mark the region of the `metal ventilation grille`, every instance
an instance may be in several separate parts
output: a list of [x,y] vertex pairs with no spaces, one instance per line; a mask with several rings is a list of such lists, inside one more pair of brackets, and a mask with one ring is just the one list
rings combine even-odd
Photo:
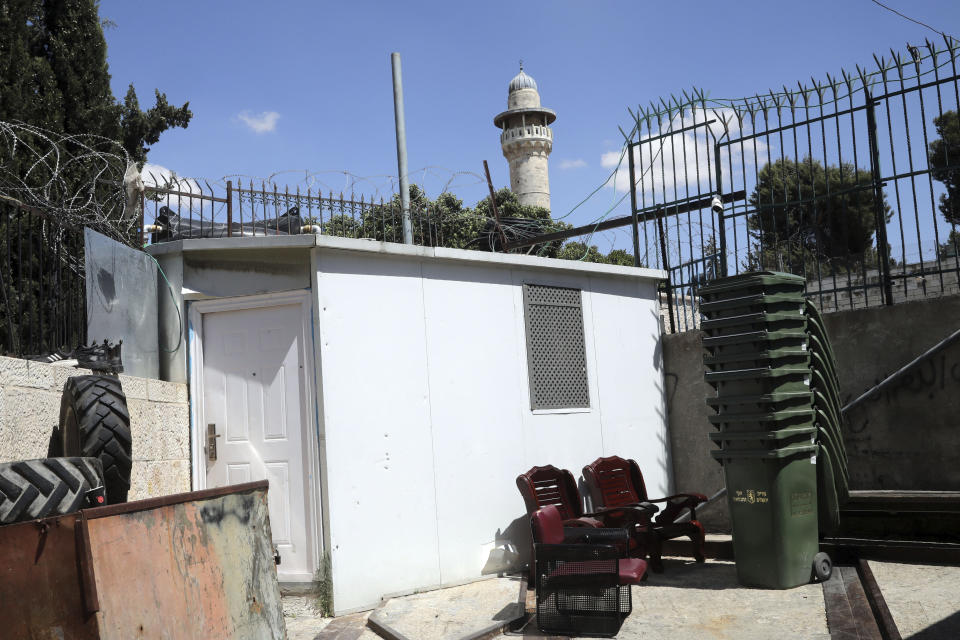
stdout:
[[590,407],[586,361],[581,292],[577,289],[527,284],[524,288],[524,312],[526,328],[529,378],[531,399],[531,410]]

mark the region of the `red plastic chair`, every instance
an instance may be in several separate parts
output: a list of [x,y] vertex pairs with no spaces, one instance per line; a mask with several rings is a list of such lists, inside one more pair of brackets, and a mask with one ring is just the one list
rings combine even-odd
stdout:
[[532,513],[531,520],[535,553],[535,577],[537,624],[540,631],[546,634],[615,636],[623,621],[632,611],[631,585],[640,583],[646,578],[647,564],[643,559],[621,557],[631,534],[625,529],[580,528],[586,541],[572,543],[564,530],[562,517],[557,506],[549,505]]
[[[625,460],[616,456],[598,459],[583,468],[583,475],[590,491],[594,506],[600,505],[609,515],[608,520],[616,520],[615,509],[622,509],[622,522],[631,524],[636,535],[645,546],[650,558],[651,569],[658,573],[663,571],[661,556],[662,541],[684,536],[689,537],[693,545],[693,556],[697,562],[704,562],[704,544],[705,536],[703,526],[696,519],[695,508],[708,499],[702,494],[680,494],[652,500],[648,497],[641,471],[634,460]],[[644,503],[666,503],[664,509],[654,518],[637,510]],[[690,513],[690,522],[674,522],[687,509]]]
[[519,490],[524,500],[528,515],[532,515],[537,511],[547,506],[557,507],[564,527],[586,526],[595,528],[604,526],[603,521],[595,516],[601,514],[587,514],[583,512],[580,496],[573,475],[567,470],[558,468],[552,465],[535,466],[525,473],[518,476],[516,482]]

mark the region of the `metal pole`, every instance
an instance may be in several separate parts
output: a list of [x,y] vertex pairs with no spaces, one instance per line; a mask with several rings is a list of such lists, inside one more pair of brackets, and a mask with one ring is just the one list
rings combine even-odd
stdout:
[[879,383],[875,385],[842,408],[840,413],[845,413],[850,409],[882,390],[915,366],[955,342],[960,336],[960,329],[958,329],[919,356],[914,359],[902,367]]
[[233,212],[232,209],[232,181],[228,180],[226,184],[226,199],[227,221],[227,236],[232,237]]
[[[718,214],[718,223],[720,262],[720,273],[721,277],[728,277],[728,271],[726,245],[725,221],[722,209]],[[722,198],[722,171],[720,145],[715,143],[714,152],[716,183],[716,194]]]
[[870,153],[871,157],[871,172],[874,189],[874,200],[876,235],[882,290],[886,305],[893,305],[892,282],[890,275],[890,266],[886,228],[886,218],[884,208],[884,200],[879,163],[879,155],[876,130],[875,102],[869,92],[865,92]]
[[[495,199],[495,194],[487,162],[485,159],[483,163],[490,196],[490,205],[494,218],[497,232],[501,243],[500,248],[505,251],[505,247],[507,243],[506,237],[501,225],[499,213]],[[493,251],[497,250],[496,246],[492,246]]]
[[670,269],[667,252],[667,248],[663,223],[663,215],[658,215],[656,219],[659,233],[662,258],[662,268],[667,272],[666,291],[670,329],[670,333],[676,333],[676,325],[674,320],[673,311],[672,281],[670,273]]
[[636,186],[635,169],[633,151],[633,144],[628,141],[627,146],[629,172],[632,227],[633,264],[636,268],[640,266],[639,251],[639,237],[638,214],[636,202]]
[[410,210],[407,157],[405,123],[400,54],[395,52],[391,54],[392,68],[396,134],[399,178],[400,183],[402,214],[404,244],[413,244],[413,239]]

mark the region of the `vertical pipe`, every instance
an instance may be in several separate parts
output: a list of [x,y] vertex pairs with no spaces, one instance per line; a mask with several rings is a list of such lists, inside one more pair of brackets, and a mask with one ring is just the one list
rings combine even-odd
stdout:
[[413,244],[413,236],[410,215],[410,209],[407,158],[406,138],[400,54],[395,52],[391,54],[395,116],[396,135],[399,179],[400,185],[404,244]]

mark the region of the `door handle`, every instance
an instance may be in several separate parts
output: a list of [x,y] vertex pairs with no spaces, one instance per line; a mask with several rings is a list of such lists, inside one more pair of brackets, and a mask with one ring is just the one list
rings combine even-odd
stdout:
[[208,461],[215,462],[217,459],[217,452],[216,439],[221,435],[216,433],[216,425],[212,423],[207,425],[207,455]]

